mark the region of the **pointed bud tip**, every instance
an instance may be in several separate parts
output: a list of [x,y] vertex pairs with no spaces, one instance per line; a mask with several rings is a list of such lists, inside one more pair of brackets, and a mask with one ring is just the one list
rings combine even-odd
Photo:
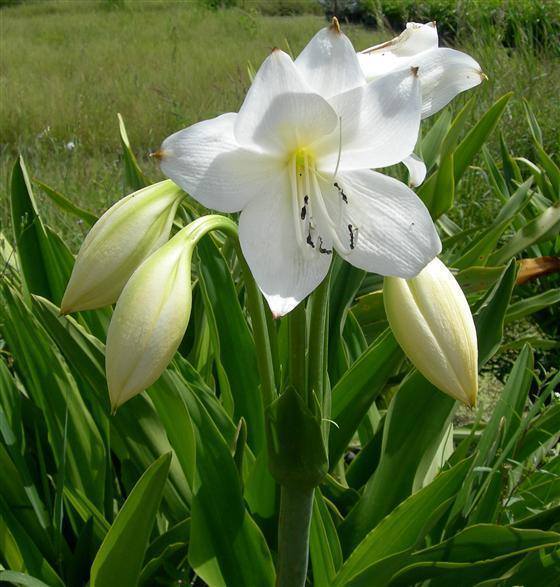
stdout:
[[418,77],[419,66],[415,66],[410,68],[411,72],[414,77]]
[[273,47],[271,50],[271,54],[275,54],[276,53],[281,52],[281,49],[277,47]]
[[166,154],[165,150],[161,149],[158,149],[157,151],[150,153],[150,157],[160,161],[165,158]]
[[340,24],[336,16],[333,16],[329,30],[338,34],[342,33],[341,32]]
[[427,24],[430,26],[434,28],[436,28],[437,23],[438,22],[434,20]]
[[479,74],[481,78],[482,81],[488,81],[489,78],[488,77],[484,72],[480,71]]

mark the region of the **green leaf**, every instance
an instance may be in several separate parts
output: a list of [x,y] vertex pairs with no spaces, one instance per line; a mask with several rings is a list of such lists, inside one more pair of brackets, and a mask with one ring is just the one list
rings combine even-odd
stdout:
[[495,285],[486,295],[481,302],[475,317],[478,338],[479,366],[484,365],[495,353],[498,349],[502,340],[505,317],[515,282],[517,271],[516,263],[512,260],[503,272],[501,277]]
[[464,173],[497,125],[506,107],[509,100],[513,94],[509,93],[497,100],[470,131],[462,141],[454,152],[454,176],[456,185],[460,180]]
[[329,299],[328,354],[328,365],[330,382],[332,386],[336,384],[348,366],[344,356],[342,335],[348,310],[354,299],[363,281],[366,272],[356,268],[338,257],[333,262]]
[[47,240],[43,225],[39,217],[30,182],[23,158],[20,156],[14,165],[11,178],[11,209],[12,223],[19,262],[24,280],[29,292],[39,294],[48,298],[52,297],[48,273],[43,261],[43,255],[47,245]]
[[139,166],[131,148],[123,118],[119,112],[118,116],[120,137],[123,153],[125,189],[123,190],[123,194],[127,194],[129,190],[134,192],[150,184],[150,182],[144,175]]
[[506,323],[508,323],[525,317],[560,302],[560,288],[552,289],[545,292],[519,301],[509,306],[505,319]]
[[[68,483],[72,486],[83,491],[98,507],[103,503],[105,490],[106,454],[102,436],[66,363],[42,326],[33,316],[19,295],[5,283],[1,289],[0,318],[2,322],[2,333],[15,359],[15,367],[31,399],[40,411],[48,430],[49,444],[57,467],[64,467]],[[68,411],[68,422],[64,419]]]
[[342,564],[342,553],[335,526],[324,499],[318,487],[315,492],[310,534],[310,557],[312,568],[314,585],[318,587],[330,587],[333,583],[335,577]]
[[0,494],[0,544],[2,544],[2,557],[12,570],[29,573],[53,587],[63,587],[64,584],[37,546],[27,533],[20,523],[16,515]]
[[532,177],[520,186],[503,207],[498,215],[490,227],[480,235],[472,241],[462,253],[459,259],[453,261],[453,266],[459,269],[464,269],[472,265],[483,265],[487,263],[491,265],[500,265],[505,263],[509,258],[499,262],[494,260],[494,255],[491,254],[504,231],[514,219],[515,215],[522,210],[524,206],[528,203],[531,196],[529,190],[532,184]]
[[177,524],[161,535],[150,544],[146,553],[146,557],[147,562],[142,570],[139,582],[140,585],[149,585],[153,584],[154,578],[154,574],[166,565],[175,565],[172,558],[177,552],[186,552],[190,535],[190,518]]
[[483,267],[473,266],[458,272],[455,276],[463,291],[468,294],[490,289],[503,273],[505,268],[504,266],[496,267]]
[[235,404],[234,421],[244,417],[247,423],[249,444],[257,453],[264,448],[264,430],[263,403],[260,389],[254,342],[239,302],[230,270],[223,256],[209,236],[205,236],[198,244],[197,251],[201,261],[199,267],[201,283],[204,295],[206,313],[211,317],[210,323],[215,350],[226,373]]
[[50,200],[58,206],[61,210],[82,220],[89,226],[93,226],[98,219],[98,216],[93,213],[81,208],[72,202],[58,191],[41,181],[35,179],[33,182],[40,187]]
[[399,346],[389,330],[376,339],[370,346],[343,376],[332,391],[331,419],[336,423],[331,427],[329,437],[329,461],[331,468],[335,466],[345,450],[368,409],[382,390],[402,359],[403,355]]
[[0,582],[12,583],[13,584],[25,587],[51,587],[47,584],[29,575],[22,573],[14,571],[7,571],[3,570],[5,571],[0,571]]
[[[460,585],[473,585],[482,580],[495,577],[497,572],[504,568],[503,562],[531,551],[560,544],[560,534],[535,530],[520,530],[509,527],[482,524],[469,527],[455,536],[435,546],[416,553],[410,559],[414,562],[403,569],[392,578],[391,585],[412,585],[434,577],[447,581],[458,580]],[[506,562],[505,568],[512,565]]]
[[365,487],[363,495],[358,503],[346,518],[340,530],[344,550],[349,553],[358,542],[403,500],[411,494],[419,464],[427,453],[435,455],[453,412],[455,401],[441,392],[417,372],[413,372],[401,385],[390,405],[385,424],[381,459],[373,477]]
[[162,456],[151,465],[137,482],[111,526],[94,560],[91,571],[91,587],[110,587],[116,585],[123,587],[136,587],[149,538],[155,520],[171,461],[171,453]]
[[554,205],[547,208],[544,212],[520,229],[515,234],[503,247],[499,249],[489,257],[488,263],[492,265],[499,265],[521,252],[530,246],[540,242],[557,236],[560,229],[560,201]]
[[529,427],[515,449],[515,453],[514,458],[518,461],[523,462],[532,454],[548,442],[553,442],[556,437],[560,434],[560,402],[550,406],[531,422]]
[[452,115],[450,109],[445,109],[439,115],[433,125],[423,138],[421,142],[421,154],[428,170],[432,168],[435,163],[439,160],[440,151],[442,144],[444,138],[447,134],[451,125]]
[[197,574],[211,587],[231,585],[256,585],[265,587],[274,585],[275,577],[271,556],[263,536],[258,527],[246,511],[243,499],[240,479],[230,449],[200,401],[190,406],[190,414],[193,422],[201,422],[196,427],[196,457],[198,480],[192,505],[191,538],[189,545],[189,562]]
[[348,584],[352,578],[360,574],[377,561],[416,545],[421,537],[427,530],[426,526],[432,518],[433,513],[442,503],[446,502],[457,493],[471,462],[467,460],[459,463],[449,470],[440,474],[428,485],[407,499],[382,520],[355,548],[337,576],[333,587],[341,587]]

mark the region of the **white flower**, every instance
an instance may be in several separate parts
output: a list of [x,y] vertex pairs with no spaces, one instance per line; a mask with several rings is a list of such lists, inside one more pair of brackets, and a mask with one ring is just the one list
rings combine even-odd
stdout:
[[397,70],[409,67],[418,67],[418,75],[421,86],[422,100],[422,119],[430,116],[448,104],[456,95],[481,83],[486,77],[478,63],[470,56],[454,49],[438,47],[438,36],[435,22],[426,24],[408,23],[405,30],[397,37],[387,42],[370,48],[358,53],[358,58],[364,74],[368,80],[378,79]]
[[244,255],[275,316],[287,314],[323,280],[330,265],[333,249],[355,266],[384,275],[415,276],[442,248],[426,207],[405,184],[370,169],[395,164],[411,153],[416,142],[420,122],[421,100],[416,68],[404,68],[367,85],[352,44],[335,25],[318,33],[294,63],[288,55],[275,49],[258,71],[239,112],[226,114],[194,125],[165,139],[160,152],[162,171],[205,206],[225,212],[240,211],[239,234]]
[[119,298],[108,330],[106,350],[106,370],[112,411],[156,381],[171,360],[183,337],[190,317],[192,295],[190,274],[193,246],[189,240],[192,230],[188,227],[182,230],[141,264],[127,283]]
[[[453,49],[438,47],[438,38],[436,22],[425,24],[407,23],[406,29],[396,38],[358,53],[358,58],[364,74],[368,80],[378,79],[402,68],[417,67],[422,97],[422,118],[426,118],[436,113],[449,103],[456,95],[481,83],[486,77],[479,65],[473,58],[466,54]],[[409,184],[413,187],[420,185],[426,176],[426,168],[421,158],[413,154],[402,160],[409,172]]]
[[415,367],[432,383],[442,391],[470,406],[476,405],[478,387],[477,370],[477,335],[469,305],[458,283],[444,264],[437,257],[423,269],[418,276],[408,280],[389,277],[384,280],[383,297],[388,320],[395,337]]
[[129,195],[114,204],[96,223],[86,237],[80,249],[67,287],[61,305],[61,313],[66,314],[71,312],[97,308],[114,303],[131,275],[144,259],[168,240],[177,207],[184,194],[173,182],[166,180]]

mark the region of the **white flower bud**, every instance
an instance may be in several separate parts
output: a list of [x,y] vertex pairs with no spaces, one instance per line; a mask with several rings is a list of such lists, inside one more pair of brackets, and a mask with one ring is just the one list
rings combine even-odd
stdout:
[[157,380],[171,360],[181,341],[187,328],[192,304],[191,281],[191,263],[193,244],[188,238],[188,229],[183,229],[167,243],[146,259],[130,278],[118,300],[108,331],[106,349],[106,372],[112,410],[116,410],[122,404],[144,390]]
[[445,393],[470,406],[476,405],[478,387],[477,370],[477,335],[469,305],[459,285],[452,274],[440,260],[435,258],[415,277],[408,280],[386,276],[384,283],[383,297],[388,320],[395,337],[416,368],[432,383]]
[[61,305],[61,313],[65,314],[76,311],[99,308],[115,302],[129,278],[141,262],[168,240],[177,207],[184,194],[173,182],[167,180],[147,187],[125,197],[112,206],[96,223],[86,237],[79,252],[66,290]]

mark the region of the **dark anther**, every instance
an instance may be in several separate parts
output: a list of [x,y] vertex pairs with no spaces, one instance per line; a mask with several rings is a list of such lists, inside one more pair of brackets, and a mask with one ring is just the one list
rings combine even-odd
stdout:
[[329,249],[323,248],[323,241],[321,237],[319,237],[319,251],[320,253],[329,255],[332,254],[332,249]]
[[306,195],[304,197],[304,204],[307,205],[309,201],[309,197],[310,196]]
[[348,204],[348,199],[346,195],[340,185],[336,182],[333,183],[334,187],[338,190],[340,195],[345,203]]
[[311,234],[308,234],[306,241],[308,245],[309,245],[313,248],[315,248],[315,243],[314,245],[313,241],[311,237]]
[[304,220],[306,216],[306,213],[307,209],[305,205],[301,208],[301,212],[300,217],[301,215],[301,220]]
[[[348,224],[348,228],[350,239],[350,249],[352,249],[352,251],[355,247],[355,233],[352,224]],[[357,228],[356,231],[357,233]]]

